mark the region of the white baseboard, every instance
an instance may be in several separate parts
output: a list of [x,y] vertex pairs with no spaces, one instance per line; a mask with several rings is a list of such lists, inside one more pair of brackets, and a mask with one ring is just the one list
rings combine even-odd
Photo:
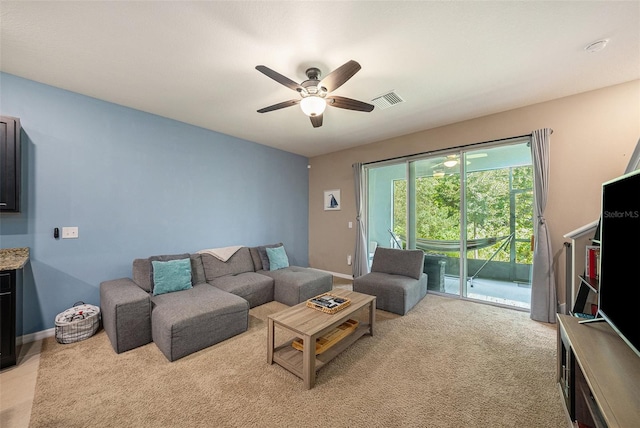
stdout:
[[25,343],[29,343],[44,339],[46,338],[55,336],[55,327],[50,329],[41,331],[17,337],[16,340],[16,345],[21,345]]
[[337,277],[350,280],[353,280],[353,276],[351,275],[334,272],[320,269],[314,268],[313,269],[320,271],[325,272]]
[[332,275],[337,277],[349,280],[353,280],[353,276],[351,275],[338,273],[332,272],[330,272]]

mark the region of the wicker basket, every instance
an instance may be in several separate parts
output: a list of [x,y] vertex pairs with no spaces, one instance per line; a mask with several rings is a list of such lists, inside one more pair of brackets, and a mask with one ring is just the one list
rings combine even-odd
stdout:
[[62,344],[67,344],[77,342],[88,338],[95,334],[99,327],[100,321],[100,308],[97,306],[86,304],[83,302],[77,302],[72,307],[57,315],[55,319],[55,332],[56,340]]
[[[306,306],[329,314],[334,314],[350,305],[351,303],[350,299],[343,297],[341,297],[331,293],[324,293],[307,300]],[[318,299],[323,300],[328,299],[330,300],[334,299],[338,299],[342,302],[336,306],[332,307],[328,307],[318,303],[315,303]]]

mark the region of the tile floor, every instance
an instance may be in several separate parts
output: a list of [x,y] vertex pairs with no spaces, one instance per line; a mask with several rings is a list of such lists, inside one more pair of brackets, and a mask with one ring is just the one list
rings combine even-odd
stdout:
[[40,357],[40,353],[42,341],[39,340],[31,343],[26,343],[19,347],[19,351],[17,359],[17,365],[3,369],[0,373],[0,427],[5,428],[21,428],[29,426],[31,410],[32,406]]

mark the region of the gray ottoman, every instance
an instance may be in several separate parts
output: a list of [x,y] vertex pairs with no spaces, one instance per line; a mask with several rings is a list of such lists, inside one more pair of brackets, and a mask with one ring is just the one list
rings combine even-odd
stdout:
[[152,335],[153,340],[169,361],[173,361],[220,342],[247,330],[248,326],[249,303],[243,298],[223,291],[208,284],[197,284],[191,289],[152,297],[153,308],[151,317]]
[[274,300],[287,305],[292,306],[302,302],[310,298],[332,290],[333,284],[333,276],[329,273],[309,268],[293,266],[272,271],[266,271],[262,270],[258,273],[272,277],[275,281],[274,292]]

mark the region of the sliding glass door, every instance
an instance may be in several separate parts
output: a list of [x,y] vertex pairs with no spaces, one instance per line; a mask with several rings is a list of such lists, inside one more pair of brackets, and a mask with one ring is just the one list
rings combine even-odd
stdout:
[[436,292],[458,295],[461,291],[459,286],[461,217],[460,204],[460,196],[461,186],[459,162],[455,161],[459,155],[447,155],[445,156],[433,156],[428,158],[410,162],[411,168],[415,170],[415,207],[408,212],[410,218],[414,220],[415,239],[409,241],[409,248],[418,248],[425,252],[424,270],[428,276],[428,290]]
[[423,250],[425,254],[424,270],[428,275],[428,291],[523,308],[530,308],[530,290],[532,219],[533,208],[531,158],[528,139],[522,139],[508,144],[478,147],[382,164],[367,166],[368,193],[367,198],[367,216],[369,251],[372,257],[376,246]]
[[532,262],[531,242],[533,234],[533,198],[531,158],[530,147],[525,143],[516,144],[464,152],[464,169],[465,183],[464,202],[466,254],[466,280],[463,294],[470,298],[530,309],[531,266]]

